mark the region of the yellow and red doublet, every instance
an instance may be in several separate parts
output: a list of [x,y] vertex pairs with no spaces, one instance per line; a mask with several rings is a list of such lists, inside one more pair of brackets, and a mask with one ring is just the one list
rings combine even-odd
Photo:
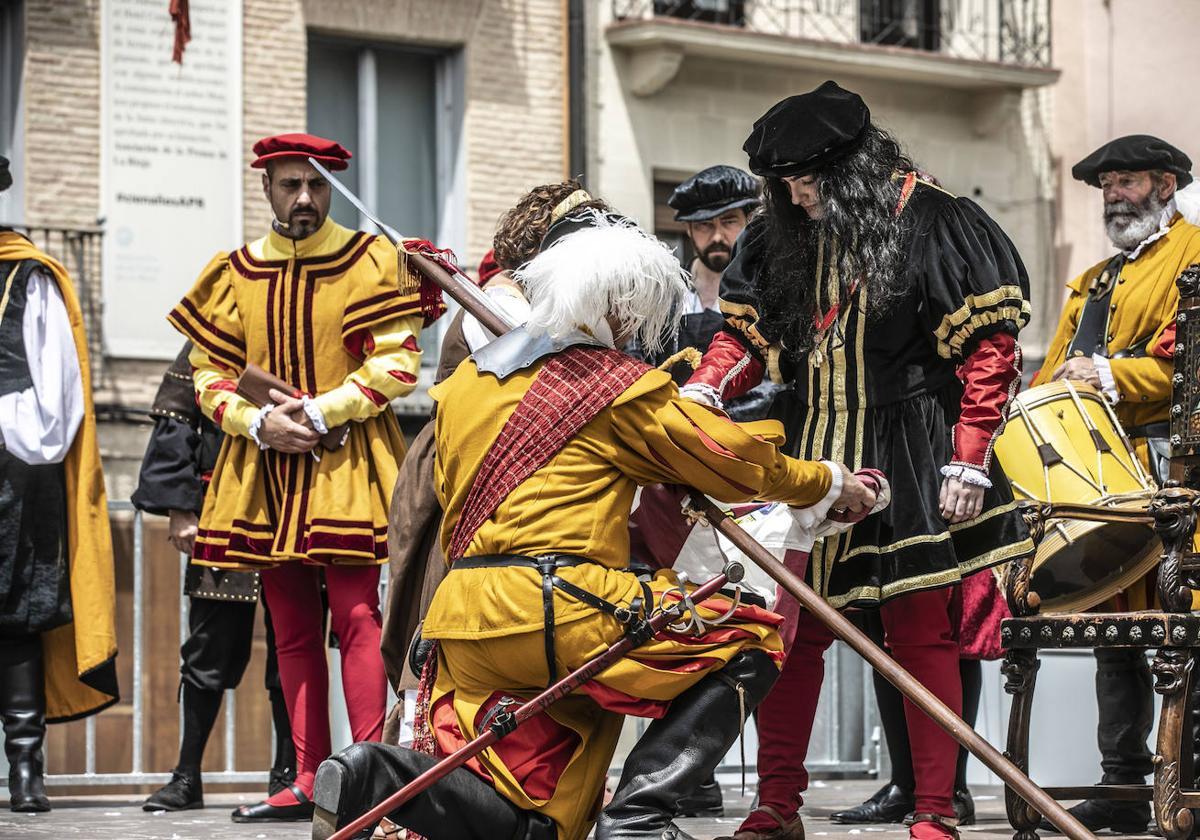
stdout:
[[[218,253],[168,318],[195,345],[191,358],[197,397],[203,411],[227,433],[202,513],[194,559],[201,564],[230,568],[258,568],[293,560],[320,563],[379,564],[387,560],[386,531],[390,496],[405,445],[389,403],[415,388],[421,355],[417,339],[423,323],[440,315],[441,301],[423,292],[419,279],[400,265],[396,249],[383,238],[349,230],[328,219],[314,235],[294,241],[274,232],[231,253]],[[349,422],[347,443],[335,451],[298,455],[259,449],[249,432],[259,408],[236,393],[236,379],[251,362],[312,397],[330,429]]]
[[[833,479],[827,466],[785,457],[768,438],[781,439],[778,423],[736,425],[721,414],[681,399],[667,372],[649,370],[626,388],[541,466],[510,491],[470,538],[464,556],[566,554],[591,561],[558,569],[561,578],[610,603],[629,607],[638,598],[658,600],[678,582],[668,570],[643,583],[629,569],[628,515],[638,485],[658,483],[686,484],[728,502],[766,497],[806,507],[829,493]],[[605,779],[625,714],[661,717],[671,700],[723,666],[742,649],[757,648],[782,661],[778,615],[742,605],[731,620],[697,636],[667,631],[643,645],[468,764],[518,808],[538,811],[556,821],[562,840],[583,840],[598,812]],[[486,729],[489,715],[503,696],[530,698],[547,685],[542,579],[535,569],[511,567],[451,569],[433,599],[421,633],[438,641],[438,673],[430,696],[429,723],[440,750],[451,751]],[[435,483],[444,512],[442,543],[447,557],[477,474],[545,365],[545,359],[502,379],[479,370],[470,358],[430,393],[437,401]],[[554,656],[560,677],[604,650],[624,634],[626,627],[609,614],[554,589]],[[715,597],[699,607],[704,618],[715,619],[730,606],[727,598]]]

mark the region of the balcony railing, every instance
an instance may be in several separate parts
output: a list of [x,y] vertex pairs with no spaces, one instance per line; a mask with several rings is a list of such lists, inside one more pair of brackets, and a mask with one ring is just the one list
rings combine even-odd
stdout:
[[736,28],[744,31],[844,44],[860,44],[905,48],[947,55],[954,58],[1031,67],[1049,67],[1051,59],[1050,0],[612,0],[613,17],[618,21],[660,19],[683,20]]
[[8,223],[4,225],[12,228],[25,235],[41,250],[63,263],[71,278],[82,309],[88,344],[93,383],[101,383],[103,374],[102,299],[101,292],[102,228],[75,228]]

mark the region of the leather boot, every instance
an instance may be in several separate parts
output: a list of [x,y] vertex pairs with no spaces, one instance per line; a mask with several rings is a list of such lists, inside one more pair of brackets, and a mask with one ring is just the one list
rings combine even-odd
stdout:
[[747,649],[734,656],[721,671],[708,676],[672,701],[666,716],[652,723],[627,757],[613,800],[601,814],[596,827],[595,840],[692,840],[672,822],[679,799],[708,777],[737,738],[743,722],[766,695],[780,672],[765,652]]
[[[557,840],[557,829],[553,821],[541,814],[517,808],[469,770],[461,766],[386,817],[393,822],[432,840]],[[324,761],[318,769],[314,789],[313,840],[327,840],[338,828],[347,825],[437,763],[433,757],[406,748],[370,742],[359,742]]]
[[50,803],[45,791],[43,747],[45,732],[44,662],[40,635],[19,640],[0,642],[0,711],[3,715],[6,754],[9,765],[10,810],[17,812],[44,812],[50,810]]

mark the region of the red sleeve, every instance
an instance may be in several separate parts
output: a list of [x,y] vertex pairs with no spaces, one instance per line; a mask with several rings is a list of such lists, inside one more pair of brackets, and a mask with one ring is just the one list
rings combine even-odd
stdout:
[[1177,324],[1175,320],[1171,320],[1173,321],[1164,329],[1159,338],[1149,350],[1149,355],[1172,360],[1174,359],[1177,329]]
[[743,395],[762,381],[765,369],[764,364],[756,353],[728,331],[723,330],[716,333],[704,355],[700,365],[692,374],[684,387],[695,385],[718,396],[721,402]]
[[953,440],[954,450],[952,463],[973,467],[985,473],[989,470],[993,447],[1011,403],[1020,385],[1021,351],[1014,336],[1006,332],[998,332],[979,342],[977,349],[959,366],[957,373],[964,386],[959,420],[954,428]]

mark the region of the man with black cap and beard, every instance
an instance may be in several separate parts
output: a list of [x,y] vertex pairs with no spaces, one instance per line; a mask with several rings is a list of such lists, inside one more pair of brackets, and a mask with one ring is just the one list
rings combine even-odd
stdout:
[[[1150,135],[1131,135],[1107,143],[1072,167],[1073,177],[1103,191],[1105,232],[1117,251],[1068,283],[1069,292],[1055,335],[1033,384],[1062,379],[1086,382],[1105,394],[1144,465],[1162,481],[1166,478],[1168,418],[1172,384],[1178,290],[1175,281],[1188,266],[1200,262],[1200,228],[1185,221],[1176,208],[1175,191],[1192,182],[1190,158],[1171,144]],[[1102,757],[1102,784],[1142,784],[1153,767],[1147,742],[1153,722],[1152,680],[1145,657],[1137,650],[1097,649],[1098,743]],[[1112,827],[1120,833],[1144,832],[1150,817],[1149,803],[1086,800],[1070,810],[1091,831]],[[1152,574],[1140,584],[1126,590],[1111,609],[1136,610],[1150,608],[1156,581]]]
[[[786,424],[791,455],[843,459],[849,468],[876,467],[893,482],[893,505],[814,547],[806,574],[816,591],[836,608],[878,609],[893,657],[957,713],[961,707],[959,652],[948,607],[962,577],[1034,551],[1005,477],[990,455],[1019,376],[1021,358],[1015,335],[1029,317],[1027,273],[1011,240],[977,205],[921,180],[894,138],[871,122],[867,105],[855,94],[828,81],[812,92],[786,98],[757,120],[745,146],[753,173],[765,178],[765,212],[747,227],[722,278],[720,305],[727,321],[682,393],[719,405],[767,376],[793,389],[771,412]],[[775,840],[804,837],[798,810],[808,779],[804,763],[823,676],[823,652],[834,639],[828,628],[796,607],[796,630],[780,680],[759,709],[759,804],[734,835],[735,840]],[[910,835],[921,840],[939,840],[956,835],[952,798],[958,745],[922,712],[905,702],[916,788]]]
[[[692,289],[682,306],[679,331],[664,350],[647,360],[656,365],[665,364],[678,385],[685,383],[714,336],[723,326],[724,318],[718,305],[721,274],[730,262],[734,244],[761,203],[761,184],[751,173],[732,166],[718,165],[702,170],[678,185],[668,200],[668,205],[675,210],[674,221],[683,222],[695,255],[690,266]],[[733,399],[724,409],[738,422],[763,418],[776,387],[764,382],[749,393]],[[713,809],[700,808],[703,815],[714,815]]]

